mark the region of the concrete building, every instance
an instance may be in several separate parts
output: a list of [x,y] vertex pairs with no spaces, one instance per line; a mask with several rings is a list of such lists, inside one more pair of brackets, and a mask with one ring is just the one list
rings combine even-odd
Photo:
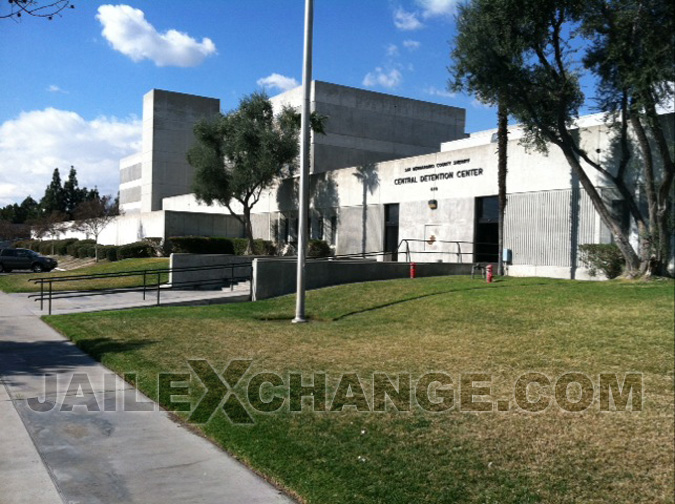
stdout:
[[[312,135],[309,171],[317,173],[353,166],[436,152],[442,142],[465,137],[465,109],[458,108],[347,87],[314,80],[311,84],[310,110],[326,117],[326,135]],[[276,96],[271,99],[276,111],[286,104],[299,110],[302,103],[302,88],[298,87]]]
[[191,192],[193,169],[187,162],[186,153],[194,142],[193,127],[200,119],[214,116],[220,112],[220,100],[213,98],[209,98],[155,89],[147,93],[143,99],[143,112],[142,151],[120,161],[120,205],[125,214],[142,213],[162,210],[162,198]]
[[[311,147],[311,237],[328,241],[338,255],[373,254],[378,260],[474,263],[497,260],[497,175],[496,130],[464,134],[465,110],[320,82],[312,82],[311,109],[327,117],[326,135],[313,135]],[[218,113],[219,100],[154,89],[143,98],[143,151],[120,162],[120,196],[125,215],[103,232],[100,242],[119,245],[147,237],[166,237],[184,235],[243,236],[242,225],[223,207],[200,204],[191,193],[192,168],[186,163],[186,153],[193,141],[192,128],[197,119]],[[528,151],[519,143],[523,132],[516,126],[509,134],[505,247],[511,251],[509,274],[577,278],[587,278],[587,272],[579,262],[578,247],[584,243],[607,243],[613,240],[559,149],[552,147],[548,155]],[[297,240],[297,178],[282,180],[264,192],[253,212],[254,235],[281,243]],[[611,166],[614,153],[614,133],[604,124],[601,116],[587,116],[579,119],[576,130],[584,150]],[[631,225],[620,198],[597,171],[588,170],[593,182],[614,212]],[[285,105],[300,107],[301,88],[271,98],[276,111]],[[670,132],[674,131],[672,112],[662,117]],[[637,247],[637,230],[631,227],[631,239]],[[631,182],[637,193],[641,192],[638,178]]]

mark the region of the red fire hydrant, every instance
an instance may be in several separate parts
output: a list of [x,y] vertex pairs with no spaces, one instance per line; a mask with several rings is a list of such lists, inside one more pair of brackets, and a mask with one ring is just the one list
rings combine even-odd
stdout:
[[493,279],[493,266],[490,264],[489,263],[486,267],[486,279],[487,283],[492,283]]
[[410,265],[410,278],[412,279],[416,278],[417,273],[416,268],[416,264],[415,262],[411,262]]

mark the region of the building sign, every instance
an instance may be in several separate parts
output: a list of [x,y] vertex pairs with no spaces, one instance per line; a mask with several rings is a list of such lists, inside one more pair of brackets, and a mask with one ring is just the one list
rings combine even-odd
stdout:
[[[400,185],[433,182],[458,178],[462,178],[482,176],[484,172],[482,168],[464,169],[447,170],[447,167],[457,165],[468,163],[471,159],[462,159],[458,160],[433,164],[417,166],[405,168],[404,172],[410,174],[403,177],[399,177],[393,180],[395,185]],[[437,169],[440,168],[446,169],[440,173],[426,174],[412,174],[415,172],[432,169]]]

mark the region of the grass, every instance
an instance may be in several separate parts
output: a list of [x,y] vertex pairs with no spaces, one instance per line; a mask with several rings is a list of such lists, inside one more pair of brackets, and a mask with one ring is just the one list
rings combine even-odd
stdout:
[[[117,273],[125,271],[130,271],[168,268],[170,262],[165,258],[140,258],[136,259],[129,259],[113,262],[103,261],[92,266],[66,272],[55,271],[50,273],[12,273],[0,276],[0,290],[9,293],[32,292],[40,292],[40,285],[28,281],[32,278],[55,278],[76,275],[88,275],[108,273]],[[128,287],[143,285],[143,276],[132,276],[119,278],[57,282],[53,283],[53,290],[83,290]],[[161,274],[161,281],[166,283],[169,274]],[[148,277],[148,284],[152,283],[156,284],[156,274],[155,278]]]
[[[273,414],[256,413],[254,426],[233,424],[220,412],[199,428],[218,444],[307,503],[660,503],[673,502],[673,351],[673,282],[578,282],[558,280],[509,278],[489,286],[463,277],[443,277],[346,285],[308,292],[307,305],[311,323],[293,326],[294,297],[234,305],[150,309],[46,317],[48,322],[117,373],[138,372],[138,386],[151,397],[157,397],[157,372],[187,372],[186,358],[205,358],[219,371],[233,358],[254,359],[243,381],[265,369],[284,377],[290,372],[327,372],[331,390],[335,390],[341,373],[358,372],[367,391],[372,372],[409,373],[415,378],[431,370],[448,372],[457,387],[461,373],[484,372],[492,375],[492,398],[513,398],[513,382],[525,372],[536,371],[555,379],[570,370],[585,373],[597,384],[599,373],[642,372],[644,383],[644,405],[640,412],[600,412],[597,401],[583,413],[568,413],[553,405],[541,413],[527,413],[512,405],[509,412],[470,413],[453,410],[434,414],[415,408],[407,412],[356,412],[353,408],[327,413],[291,413],[285,408]],[[193,387],[193,402],[201,393]]]

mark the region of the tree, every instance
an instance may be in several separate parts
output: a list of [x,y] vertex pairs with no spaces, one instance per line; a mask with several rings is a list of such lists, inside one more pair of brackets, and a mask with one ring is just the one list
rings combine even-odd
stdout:
[[[453,63],[448,69],[451,74],[449,88],[456,91],[466,91],[477,96],[483,102],[497,107],[498,139],[497,143],[498,165],[498,203],[499,207],[498,228],[498,274],[503,275],[504,221],[507,202],[506,191],[508,134],[508,110],[505,99],[500,98],[503,81],[513,66],[521,63],[519,53],[521,42],[508,20],[503,18],[509,14],[504,9],[497,6],[500,0],[494,2],[481,2],[479,6],[472,8],[467,5],[461,6],[458,21],[458,35],[451,56]],[[487,30],[481,26],[483,22],[488,23],[491,29]],[[487,73],[484,69],[493,69]]]
[[[489,65],[470,67],[464,79],[478,89],[487,102],[501,102],[523,126],[528,145],[545,152],[551,145],[561,150],[603,222],[609,229],[626,262],[626,269],[629,274],[636,274],[647,269],[651,259],[641,250],[639,255],[630,244],[628,231],[623,229],[619,216],[612,212],[588,174],[594,171],[601,175],[623,199],[639,229],[648,229],[648,225],[627,182],[625,166],[630,155],[628,132],[627,128],[620,128],[618,141],[622,146],[617,164],[616,159],[593,160],[581,146],[573,131],[580,106],[585,102],[579,81],[583,68],[578,58],[579,46],[571,41],[581,27],[596,33],[591,25],[588,2],[576,0],[475,0],[460,9],[458,42],[468,34],[480,30],[499,33],[507,24],[507,32],[513,35],[507,51]],[[486,62],[495,53],[490,47],[471,46]],[[591,0],[595,6],[618,4],[614,1]],[[670,47],[667,51],[672,55],[672,35],[662,42]],[[619,62],[607,63],[615,69]],[[663,5],[662,1],[653,0],[655,4]],[[652,81],[651,90],[658,85]]]
[[[276,117],[271,103],[265,93],[254,93],[241,99],[238,109],[211,119],[205,119],[196,124],[194,131],[197,142],[188,152],[188,161],[195,169],[193,187],[196,197],[210,205],[217,202],[223,205],[243,224],[248,242],[247,254],[253,250],[253,233],[251,219],[251,210],[258,201],[263,190],[271,186],[278,177],[293,172],[299,152],[298,139],[300,117],[292,108],[286,107]],[[323,117],[313,114],[312,125],[315,132],[323,133]],[[233,200],[241,204],[243,215],[239,215],[232,206]]]
[[[63,185],[63,190],[64,210],[72,220],[74,216],[75,210],[85,201],[89,199],[94,199],[86,188],[79,188],[76,170],[73,166],[71,166],[68,178]],[[98,199],[98,194],[95,195]]]
[[9,11],[0,10],[0,19],[19,19],[25,15],[44,19],[52,20],[54,16],[59,16],[61,12],[67,9],[74,9],[75,5],[68,0],[47,1],[43,2],[36,0],[7,0],[9,7]]
[[[47,237],[55,241],[64,232],[65,228],[64,222],[66,217],[62,212],[54,211],[48,214],[42,215],[35,220],[28,223],[34,236],[40,240]],[[55,246],[52,241],[52,256],[55,252]]]
[[[658,273],[665,274],[670,251],[672,228],[668,225],[672,205],[671,196],[675,167],[667,139],[674,134],[665,132],[656,112],[657,104],[672,99],[675,76],[673,34],[675,30],[675,20],[670,3],[654,0],[624,0],[588,2],[584,17],[584,31],[592,40],[592,44],[584,59],[585,64],[600,80],[598,101],[601,109],[610,112],[612,119],[619,115],[622,131],[630,125],[636,137],[642,159],[643,182],[648,207],[646,223],[640,230],[642,241],[643,255],[653,256]],[[663,169],[660,175],[655,168],[655,160],[659,160]],[[629,150],[622,145],[627,154],[622,171],[627,170]]]
[[59,169],[55,168],[53,172],[52,180],[45,190],[45,193],[40,203],[43,215],[50,215],[55,212],[62,214],[67,218],[66,211],[66,202],[65,193],[62,184]]
[[80,204],[75,211],[75,223],[73,228],[83,232],[88,236],[92,236],[95,241],[95,258],[98,263],[99,258],[98,249],[98,242],[100,234],[119,214],[118,208],[115,204],[115,200],[110,196],[105,196],[95,199],[90,199]]
[[0,241],[5,241],[30,238],[30,227],[24,224],[13,223],[4,219],[0,218]]

